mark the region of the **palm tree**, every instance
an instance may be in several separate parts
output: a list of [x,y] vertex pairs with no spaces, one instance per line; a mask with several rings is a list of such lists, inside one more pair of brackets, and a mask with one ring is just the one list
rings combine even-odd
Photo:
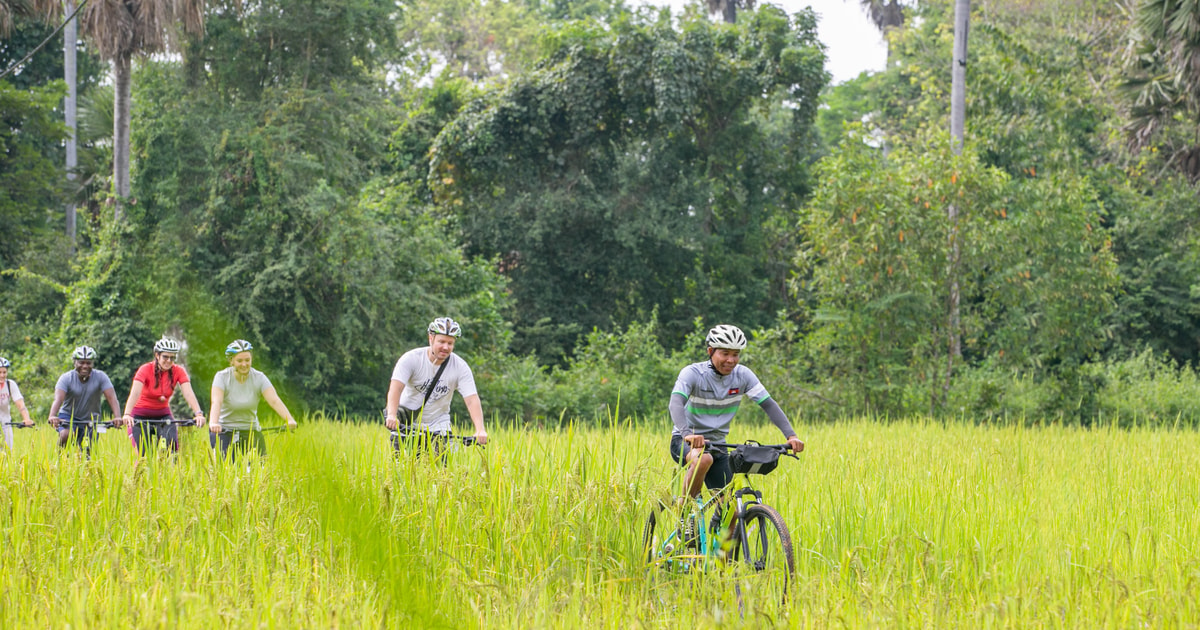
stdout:
[[904,16],[900,0],[859,0],[860,4],[872,21],[881,32],[886,34],[889,29],[902,26],[904,22]]
[[0,36],[7,36],[13,27],[15,18],[20,17],[50,20],[57,17],[61,9],[60,3],[56,0],[0,0]]
[[736,23],[736,15],[739,7],[746,10],[752,10],[755,4],[755,0],[705,0],[710,14],[720,14],[724,22],[731,24]]
[[1200,145],[1196,142],[1197,128],[1200,123],[1200,7],[1193,2],[1178,0],[1142,0],[1137,7],[1124,88],[1130,96],[1129,121],[1125,127],[1130,146],[1135,150],[1150,146],[1177,117],[1183,117],[1192,128],[1183,134],[1167,134],[1164,153],[1172,165],[1186,174],[1194,181],[1200,178]]
[[145,55],[178,49],[180,31],[198,35],[203,31],[204,0],[91,0],[81,13],[80,30],[95,46],[101,58],[112,63],[114,95],[113,148],[113,187],[116,197],[115,218],[121,219],[123,201],[130,193],[130,128],[132,59],[134,55]]

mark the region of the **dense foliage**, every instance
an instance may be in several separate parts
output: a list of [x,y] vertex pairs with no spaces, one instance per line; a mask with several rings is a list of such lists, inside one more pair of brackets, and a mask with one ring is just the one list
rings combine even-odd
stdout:
[[[698,337],[716,321],[736,323],[753,334],[745,359],[790,412],[817,417],[854,413],[1093,418],[1108,415],[1200,419],[1190,404],[1200,352],[1200,249],[1193,149],[1197,123],[1190,20],[1200,14],[1190,3],[1144,0],[1130,12],[1084,0],[972,3],[966,151],[956,157],[946,143],[953,2],[891,3],[903,18],[888,20],[889,67],[830,88],[812,12],[789,15],[770,5],[739,11],[737,24],[716,23],[694,9],[677,16],[606,0],[479,2],[284,0],[251,3],[206,2],[205,32],[185,37],[179,57],[137,60],[133,74],[132,194],[120,224],[110,220],[112,91],[99,83],[96,58],[84,55],[80,187],[69,190],[62,174],[59,65],[41,57],[1,87],[0,348],[37,408],[76,343],[95,344],[120,389],[162,333],[182,337],[202,398],[230,337],[251,338],[263,366],[294,405],[365,414],[379,409],[392,361],[423,338],[423,325],[435,315],[453,315],[468,332],[457,349],[472,361],[487,412],[538,424],[630,414],[661,414],[676,371],[703,356]],[[59,203],[84,194],[78,256],[66,256]],[[0,54],[14,60],[49,31],[44,25],[18,19]],[[961,290],[959,322],[950,317],[955,286]],[[961,356],[949,344],[953,326],[963,340]]]

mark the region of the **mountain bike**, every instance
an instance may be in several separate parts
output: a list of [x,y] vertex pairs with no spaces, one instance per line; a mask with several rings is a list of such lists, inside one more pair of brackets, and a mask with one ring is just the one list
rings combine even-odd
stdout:
[[133,417],[132,435],[136,436],[139,453],[144,455],[148,447],[143,440],[151,439],[156,447],[166,442],[168,449],[174,441],[174,451],[178,451],[178,434],[177,429],[181,427],[196,427],[194,419],[188,418],[182,419]]
[[475,446],[486,447],[478,444],[475,436],[463,436],[450,433],[434,432],[424,428],[407,425],[401,425],[394,429],[389,429],[390,440],[393,447],[395,456],[399,457],[405,447],[413,448],[418,458],[427,450],[432,451],[434,457],[442,461],[447,452],[460,446]]
[[[83,450],[86,458],[90,460],[91,449],[96,435],[104,433],[110,428],[118,426],[113,421],[101,421],[99,413],[93,413],[86,419],[73,418],[68,420],[61,420],[57,426],[51,425],[56,432],[67,431],[68,435],[65,441],[70,442],[70,433],[74,432],[76,445]],[[60,442],[61,446],[65,448],[67,442]]]
[[[236,461],[238,457],[245,454],[252,449],[256,451],[260,457],[266,457],[265,443],[262,438],[264,434],[276,433],[288,430],[290,426],[284,425],[265,427],[258,430],[250,429],[231,429],[223,426],[219,432],[209,432],[210,445],[220,458],[228,457],[231,463]],[[246,471],[250,472],[250,462],[246,460]]]
[[764,502],[763,493],[752,486],[750,475],[767,474],[775,469],[782,454],[799,460],[786,444],[764,445],[749,441],[743,444],[706,442],[706,452],[734,450],[729,457],[734,476],[730,484],[712,494],[710,498],[688,498],[684,485],[684,472],[679,473],[680,498],[662,498],[653,506],[643,529],[643,556],[648,565],[674,572],[732,572],[740,606],[745,597],[768,593],[767,598],[786,605],[788,590],[794,578],[795,560],[791,535],[782,516]]

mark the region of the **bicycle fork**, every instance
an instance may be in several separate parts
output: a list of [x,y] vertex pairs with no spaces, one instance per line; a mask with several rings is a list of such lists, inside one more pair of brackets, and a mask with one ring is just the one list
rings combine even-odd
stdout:
[[762,500],[762,493],[750,487],[743,487],[734,492],[732,508],[726,510],[721,520],[721,526],[722,530],[729,533],[720,543],[720,553],[725,558],[729,558],[735,544],[739,547],[744,558],[750,558],[748,533],[745,528],[745,515],[750,506],[760,504]]

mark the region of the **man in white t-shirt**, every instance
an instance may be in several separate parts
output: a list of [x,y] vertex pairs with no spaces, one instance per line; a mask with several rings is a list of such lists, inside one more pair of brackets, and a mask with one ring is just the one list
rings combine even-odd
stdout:
[[0,420],[3,424],[4,443],[0,447],[6,446],[10,450],[13,446],[13,435],[12,428],[9,424],[12,420],[12,408],[16,408],[23,417],[23,426],[34,426],[24,402],[22,394],[16,382],[8,378],[8,374],[11,364],[7,359],[0,357]]
[[[474,437],[479,445],[487,444],[488,435],[484,426],[482,407],[471,370],[465,361],[453,352],[456,340],[462,332],[460,326],[450,318],[441,316],[428,325],[429,347],[411,349],[396,362],[391,378],[385,411],[386,426],[393,431],[402,424],[414,425],[435,434],[445,435],[451,432],[450,405],[453,391],[457,389],[463,398],[475,430]],[[398,420],[397,413],[404,417]]]

